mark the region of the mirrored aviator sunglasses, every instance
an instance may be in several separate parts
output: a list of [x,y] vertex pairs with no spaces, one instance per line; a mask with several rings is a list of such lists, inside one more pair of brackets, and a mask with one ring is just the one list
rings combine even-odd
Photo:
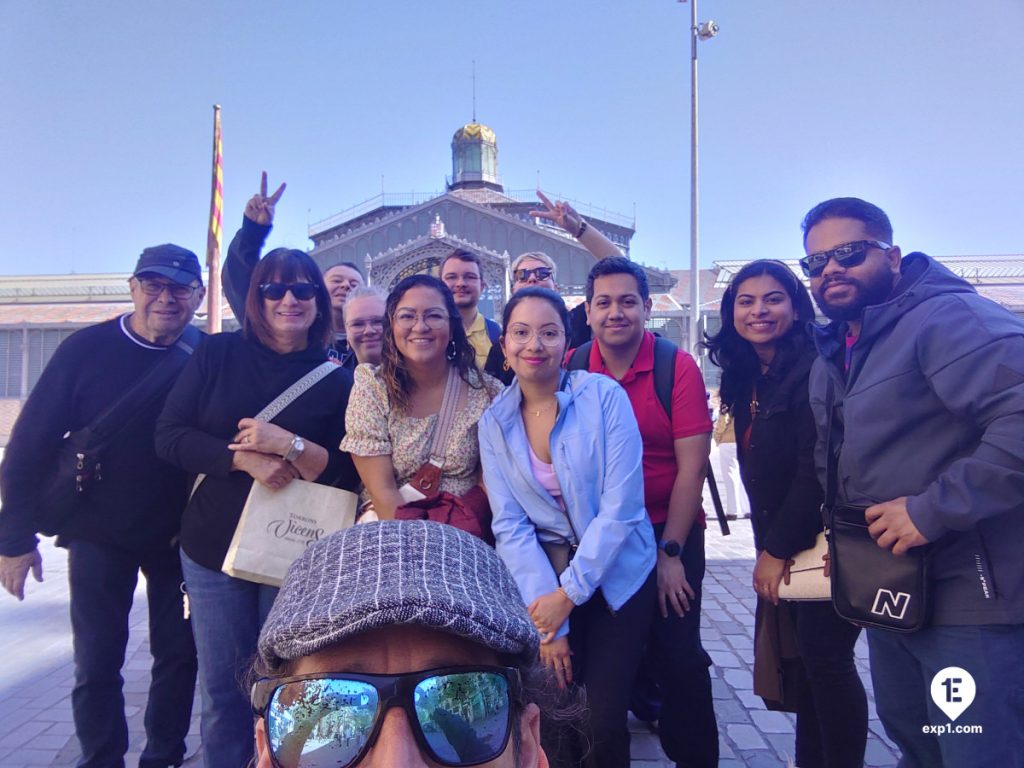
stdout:
[[357,764],[377,741],[387,711],[392,707],[403,708],[421,753],[443,766],[472,766],[493,760],[505,751],[511,731],[514,703],[521,697],[521,678],[515,668],[489,667],[450,667],[399,675],[369,675],[344,673],[314,674],[256,681],[252,690],[252,707],[257,716],[263,717],[273,764],[278,768],[348,768]]
[[316,284],[307,282],[293,283],[268,282],[260,284],[259,288],[262,296],[266,299],[275,301],[283,299],[286,293],[291,292],[295,299],[301,301],[306,301],[315,298],[317,289]]

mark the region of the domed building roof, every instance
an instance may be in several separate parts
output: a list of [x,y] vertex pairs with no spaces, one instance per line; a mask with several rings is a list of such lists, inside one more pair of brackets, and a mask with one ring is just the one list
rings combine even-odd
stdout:
[[496,137],[494,131],[488,126],[476,122],[472,122],[465,125],[456,131],[453,137],[453,143],[464,141],[482,141],[490,143],[496,143]]

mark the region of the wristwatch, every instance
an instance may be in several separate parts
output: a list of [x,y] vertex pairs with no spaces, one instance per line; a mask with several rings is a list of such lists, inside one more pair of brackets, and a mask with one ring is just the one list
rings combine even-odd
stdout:
[[679,556],[682,548],[678,542],[674,540],[663,540],[658,543],[658,548],[670,557],[675,557]]
[[305,450],[305,445],[303,439],[298,435],[294,433],[291,444],[287,453],[283,456],[284,460],[290,463],[297,460]]

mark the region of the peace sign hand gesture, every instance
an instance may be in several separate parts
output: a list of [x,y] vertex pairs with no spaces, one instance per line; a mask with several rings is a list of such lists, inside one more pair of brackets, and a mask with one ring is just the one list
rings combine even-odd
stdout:
[[272,225],[275,207],[286,188],[286,183],[282,182],[276,191],[271,196],[267,197],[267,173],[263,171],[261,180],[260,191],[247,202],[244,212],[244,216],[258,224],[266,226]]
[[563,201],[552,203],[541,190],[535,192],[545,207],[545,210],[531,210],[529,215],[549,221],[575,237],[581,228],[582,219],[572,206]]

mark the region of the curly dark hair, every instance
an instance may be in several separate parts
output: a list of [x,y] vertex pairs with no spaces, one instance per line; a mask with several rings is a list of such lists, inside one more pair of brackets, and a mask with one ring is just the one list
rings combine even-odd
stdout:
[[405,364],[405,360],[397,348],[394,336],[393,319],[399,304],[406,292],[415,287],[424,287],[434,290],[442,296],[449,319],[450,340],[447,355],[450,364],[456,366],[461,378],[470,386],[478,389],[483,387],[483,380],[476,363],[476,353],[469,341],[452,294],[446,285],[436,277],[425,274],[416,274],[405,278],[398,283],[387,297],[385,312],[380,373],[392,405],[405,413],[409,411],[412,381]]
[[253,270],[245,303],[245,314],[242,333],[249,339],[256,339],[266,346],[272,342],[273,336],[266,318],[264,301],[260,289],[261,284],[276,281],[291,283],[304,279],[315,285],[317,315],[307,333],[308,344],[325,347],[329,345],[333,337],[331,305],[321,272],[315,261],[306,253],[298,249],[278,248],[269,252],[259,260]]
[[722,370],[720,393],[721,402],[731,408],[739,396],[760,373],[760,361],[752,345],[740,336],[734,325],[734,308],[737,291],[740,285],[749,278],[764,276],[772,277],[786,290],[796,313],[795,323],[785,336],[778,341],[776,355],[785,360],[799,349],[807,334],[806,325],[814,320],[815,314],[809,293],[804,285],[782,261],[762,259],[747,263],[732,279],[721,299],[721,329],[712,336],[706,334],[702,346],[708,350],[710,360]]

